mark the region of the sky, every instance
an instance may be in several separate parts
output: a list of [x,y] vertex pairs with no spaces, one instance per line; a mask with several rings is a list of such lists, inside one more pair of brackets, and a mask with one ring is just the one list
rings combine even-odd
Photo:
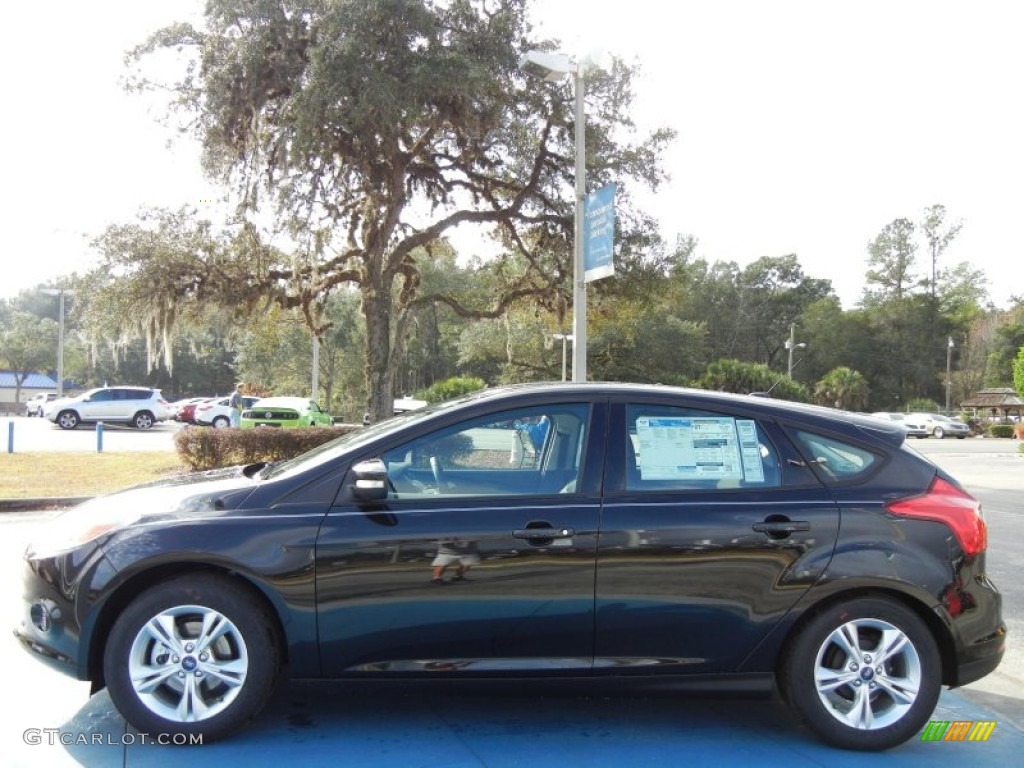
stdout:
[[[581,55],[600,49],[639,67],[634,116],[640,128],[673,127],[679,135],[661,160],[671,179],[657,194],[639,199],[659,220],[666,240],[689,234],[698,240],[697,254],[711,261],[734,261],[743,266],[762,256],[797,255],[807,275],[831,280],[846,309],[854,306],[863,292],[868,243],[894,218],[922,219],[924,208],[939,203],[964,227],[943,258],[945,267],[966,261],[988,275],[990,299],[1005,308],[1013,296],[1024,296],[1024,245],[1018,224],[1024,208],[1024,3],[1008,0],[827,0],[707,0],[696,2],[657,0],[533,0],[531,17],[539,33],[563,41],[565,53]],[[2,298],[96,263],[89,241],[111,224],[131,221],[142,206],[208,205],[220,192],[199,173],[197,148],[158,123],[159,103],[122,90],[124,52],[167,22],[200,18],[202,1],[54,0],[44,6],[20,3],[5,10],[8,34],[0,54],[7,107],[0,128],[9,182],[2,188],[4,231]]]

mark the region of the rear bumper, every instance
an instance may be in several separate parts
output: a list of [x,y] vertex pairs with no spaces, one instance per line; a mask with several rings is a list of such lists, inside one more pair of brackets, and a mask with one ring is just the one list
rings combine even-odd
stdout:
[[[953,679],[945,681],[954,687],[969,684],[989,674],[997,668],[1004,656],[1007,634],[1007,628],[1002,616],[1002,595],[991,581],[983,574],[975,576],[971,573],[971,578],[964,580],[970,587],[961,591],[955,601],[944,600],[944,605],[939,609],[947,622],[952,620],[951,626],[956,652]],[[950,607],[958,607],[959,610],[950,611]]]

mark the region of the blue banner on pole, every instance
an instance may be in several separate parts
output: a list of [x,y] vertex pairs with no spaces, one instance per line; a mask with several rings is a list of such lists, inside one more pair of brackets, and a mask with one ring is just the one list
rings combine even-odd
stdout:
[[615,184],[609,184],[597,190],[586,197],[584,203],[584,268],[585,274],[584,283],[610,276],[614,273],[613,252],[615,221]]

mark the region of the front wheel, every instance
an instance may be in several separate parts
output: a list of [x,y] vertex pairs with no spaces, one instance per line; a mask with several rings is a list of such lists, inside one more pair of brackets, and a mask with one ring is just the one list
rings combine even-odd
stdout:
[[230,421],[228,417],[224,416],[217,416],[212,422],[212,426],[219,429],[222,428],[226,428],[230,426]]
[[279,667],[279,651],[270,616],[259,600],[225,579],[206,575],[181,577],[163,582],[142,593],[114,622],[104,654],[104,673],[111,698],[118,711],[141,732],[192,735],[202,735],[205,742],[226,736],[259,713],[272,693]]
[[799,631],[779,669],[781,685],[791,706],[822,739],[841,748],[861,750],[882,750],[897,746],[921,731],[936,706],[941,688],[942,668],[936,642],[921,618],[899,603],[883,598],[863,598],[835,604],[816,616]]
[[935,427],[933,430],[933,434],[935,438],[939,439],[943,439],[945,435],[943,427]]

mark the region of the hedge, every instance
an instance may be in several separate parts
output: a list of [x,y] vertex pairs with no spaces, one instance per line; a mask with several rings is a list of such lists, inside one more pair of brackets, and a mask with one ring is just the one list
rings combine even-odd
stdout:
[[254,429],[189,427],[180,430],[174,437],[175,449],[182,462],[191,470],[205,470],[264,461],[278,461],[294,457],[336,438],[361,428],[361,425],[339,425],[330,427],[318,427],[287,429],[273,428],[258,428]]
[[989,424],[985,430],[986,436],[996,438],[1010,438],[1014,437],[1014,424]]

